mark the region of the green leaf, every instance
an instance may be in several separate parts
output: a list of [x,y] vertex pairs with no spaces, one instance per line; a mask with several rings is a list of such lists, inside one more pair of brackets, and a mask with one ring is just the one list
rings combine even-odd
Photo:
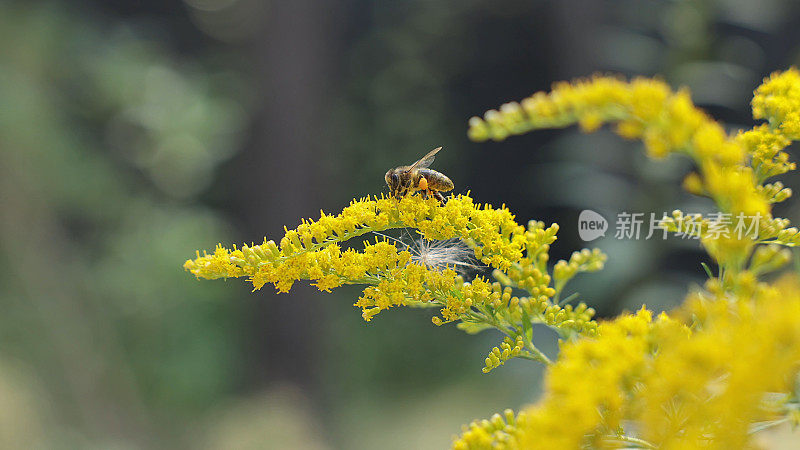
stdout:
[[710,278],[714,278],[714,277],[710,269],[706,263],[702,262],[701,261],[701,265],[707,274],[708,277]]
[[487,329],[494,328],[490,325],[482,322],[463,322],[456,324],[457,328],[469,334],[476,334]]
[[521,307],[522,311],[522,325],[524,336],[528,342],[532,342],[532,329],[530,317],[526,309]]

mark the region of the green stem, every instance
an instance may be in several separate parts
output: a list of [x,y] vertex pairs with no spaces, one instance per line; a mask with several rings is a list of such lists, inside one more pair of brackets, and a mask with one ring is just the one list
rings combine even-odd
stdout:
[[634,448],[656,449],[656,446],[642,439],[637,438],[629,436],[622,435],[618,436],[609,436],[604,438],[604,440],[624,443],[631,444],[637,447]]
[[496,328],[509,337],[514,338],[519,335],[522,335],[526,349],[531,353],[530,357],[524,358],[537,361],[546,365],[551,365],[552,361],[529,340],[523,333],[519,333],[500,323],[497,319],[486,314],[484,314],[481,318],[484,322]]
[[526,348],[528,349],[538,361],[546,365],[551,365],[552,361],[532,343],[525,338],[524,340]]
[[752,424],[748,430],[749,434],[754,434],[762,431],[782,424],[790,421],[791,418],[787,416],[776,420]]
[[566,304],[579,297],[579,293],[575,292],[562,300],[558,301],[554,300],[553,303],[559,306]]

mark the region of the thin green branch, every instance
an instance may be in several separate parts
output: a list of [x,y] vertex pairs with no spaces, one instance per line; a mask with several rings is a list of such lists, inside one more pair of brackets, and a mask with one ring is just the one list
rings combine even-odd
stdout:
[[633,445],[632,449],[633,448],[656,449],[656,446],[642,439],[637,438],[629,436],[621,435],[617,435],[613,436],[608,436],[603,438],[603,440],[611,442],[616,442]]
[[546,365],[551,365],[552,361],[529,340],[524,336],[525,347],[536,357],[536,359],[540,362]]

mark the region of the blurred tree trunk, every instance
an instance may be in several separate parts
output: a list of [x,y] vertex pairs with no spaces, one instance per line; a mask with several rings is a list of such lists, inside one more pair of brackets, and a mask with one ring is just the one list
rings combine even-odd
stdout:
[[[238,197],[243,199],[240,214],[245,222],[244,231],[248,239],[259,240],[265,235],[278,241],[283,234],[284,224],[290,228],[297,225],[301,217],[317,216],[325,198],[326,184],[320,180],[320,168],[329,158],[329,145],[323,134],[327,112],[327,95],[336,40],[332,35],[335,22],[330,11],[335,4],[324,4],[307,0],[273,2],[265,9],[264,28],[254,43],[252,51],[258,87],[255,92],[264,97],[257,99],[260,110],[253,123],[252,141],[240,158]],[[313,288],[298,285],[288,294],[276,296],[269,285],[253,297],[252,348],[246,350],[255,360],[251,363],[253,384],[286,381],[313,388],[318,357],[315,353],[322,317]]]
[[[56,214],[54,205],[48,202],[36,177],[29,176],[32,163],[26,160],[27,155],[35,152],[14,143],[8,144],[0,138],[0,148],[18,150],[0,154],[0,202],[3,206],[0,216],[0,256],[14,255],[13,261],[0,258],[0,262],[10,282],[4,289],[5,307],[14,310],[4,312],[34,319],[24,325],[27,329],[3,330],[11,344],[8,352],[3,357],[3,364],[18,359],[39,375],[32,381],[47,386],[53,410],[46,411],[66,418],[67,424],[85,432],[86,438],[100,442],[119,440],[149,447],[158,436],[143,404],[134,373],[125,357],[124,349],[113,326],[101,319],[113,316],[106,304],[98,301],[83,284],[87,268],[75,241]],[[47,406],[33,402],[26,405],[31,411],[16,412],[23,415]],[[14,355],[14,349],[20,342],[29,345],[23,355]],[[48,429],[48,435],[36,437],[48,440],[58,433]],[[2,436],[0,443],[6,442],[12,436]],[[26,430],[18,430],[24,436]]]

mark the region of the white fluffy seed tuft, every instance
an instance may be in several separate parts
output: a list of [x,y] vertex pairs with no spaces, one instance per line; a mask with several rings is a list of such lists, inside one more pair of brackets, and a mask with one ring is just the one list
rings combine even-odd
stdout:
[[473,250],[459,239],[435,240],[429,240],[422,238],[418,238],[409,248],[414,261],[430,269],[434,269],[439,270],[449,268],[461,272],[472,269],[476,269],[480,267],[476,263]]
[[452,269],[459,273],[463,273],[469,270],[478,269],[481,267],[475,259],[473,250],[461,240],[455,238],[443,240],[430,240],[420,237],[416,239],[412,239],[410,244],[398,239],[378,233],[375,233],[384,237],[395,241],[403,246],[411,253],[413,261],[429,269],[436,270],[442,270],[448,268]]

